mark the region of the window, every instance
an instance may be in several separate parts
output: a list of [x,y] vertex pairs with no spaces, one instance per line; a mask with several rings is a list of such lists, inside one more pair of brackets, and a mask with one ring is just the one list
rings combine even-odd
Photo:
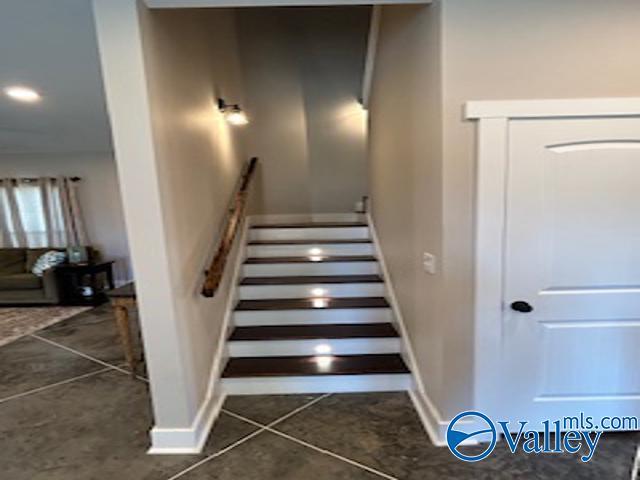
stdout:
[[[30,181],[14,181],[5,179],[0,185],[0,246],[9,247],[25,246],[34,248],[52,246],[66,246],[69,241],[65,227],[64,211],[62,201],[61,189],[57,182],[47,179],[42,182]],[[12,187],[7,186],[12,181]]]

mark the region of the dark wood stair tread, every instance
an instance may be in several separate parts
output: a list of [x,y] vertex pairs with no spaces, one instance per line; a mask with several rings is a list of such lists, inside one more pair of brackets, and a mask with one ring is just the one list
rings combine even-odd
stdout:
[[410,373],[401,356],[397,354],[373,354],[371,355],[342,355],[332,356],[332,363],[328,366],[317,361],[318,357],[312,356],[284,357],[249,357],[231,358],[224,369],[222,378],[278,377],[320,375],[352,375],[375,374],[406,374]]
[[321,284],[340,284],[363,283],[382,283],[383,279],[379,275],[371,274],[365,274],[361,275],[332,275],[310,276],[287,276],[253,277],[246,277],[239,284],[243,286],[259,286],[282,285],[298,285]]
[[376,257],[369,255],[359,255],[355,256],[323,256],[317,261],[311,260],[308,256],[280,257],[252,257],[245,260],[245,264],[269,264],[292,263],[296,264],[299,263],[309,263],[313,264],[320,263],[330,263],[353,262],[373,262],[377,261]]
[[345,324],[285,325],[236,327],[228,341],[260,341],[291,340],[332,339],[377,338],[394,338],[399,336],[392,323],[375,323],[371,324]]
[[289,310],[315,310],[338,309],[386,308],[390,308],[387,300],[383,297],[354,297],[350,298],[330,298],[326,299],[326,307],[318,308],[313,306],[314,299],[310,298],[288,299],[266,299],[240,300],[236,306],[236,310],[241,311],[266,311]]
[[368,227],[367,223],[361,222],[302,222],[300,223],[283,223],[265,224],[253,225],[251,229],[281,229],[304,228],[347,228]]
[[253,240],[248,243],[249,246],[256,245],[317,245],[340,244],[368,244],[372,243],[372,239],[294,239],[286,239],[284,240]]

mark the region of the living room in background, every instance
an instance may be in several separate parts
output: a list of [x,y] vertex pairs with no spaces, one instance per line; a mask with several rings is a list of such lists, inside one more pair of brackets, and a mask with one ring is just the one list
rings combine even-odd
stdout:
[[82,213],[85,228],[92,247],[99,251],[103,259],[114,261],[113,267],[116,285],[122,285],[133,280],[125,223],[119,189],[119,183],[113,154],[109,152],[93,153],[9,154],[0,156],[0,178],[28,178],[47,177],[56,178],[61,176],[78,177],[82,180],[75,184],[78,200]]

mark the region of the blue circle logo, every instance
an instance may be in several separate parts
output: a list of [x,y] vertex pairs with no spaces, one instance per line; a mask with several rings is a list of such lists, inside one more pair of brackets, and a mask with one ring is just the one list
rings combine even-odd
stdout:
[[[496,445],[497,437],[496,428],[491,419],[482,413],[475,411],[467,411],[456,416],[450,423],[447,430],[447,445],[451,452],[459,459],[468,462],[476,462],[482,460],[492,453]],[[472,440],[474,436],[489,435],[491,439],[486,445],[482,452],[472,455],[463,454],[459,449],[464,442]],[[463,423],[469,423],[474,430],[469,434],[467,429],[463,429]],[[455,428],[458,423],[458,429]]]

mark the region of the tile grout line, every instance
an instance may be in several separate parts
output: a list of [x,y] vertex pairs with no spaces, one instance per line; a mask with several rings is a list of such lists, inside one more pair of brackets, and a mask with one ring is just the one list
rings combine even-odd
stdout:
[[398,478],[387,474],[376,469],[360,463],[356,461],[340,455],[336,453],[317,446],[282,432],[278,430],[267,427],[266,430],[303,446],[339,460],[379,476],[388,480],[399,480]]
[[639,476],[640,462],[640,445],[636,447],[636,452],[634,460],[632,467],[631,476],[631,480],[638,480]]
[[336,453],[314,445],[273,428],[271,427],[275,424],[280,423],[280,419],[266,426],[237,414],[223,409],[224,412],[246,422],[262,427],[262,431],[267,431],[280,436],[294,442],[323,454],[327,455],[377,475],[388,480],[398,480],[397,478],[351,459],[342,456]]
[[[72,353],[89,360],[109,368],[119,371],[130,376],[131,372],[116,365],[111,364],[67,346],[63,345],[51,340],[47,339],[36,334],[31,334],[27,336],[29,336]],[[146,378],[136,375],[136,378],[143,381],[148,382]]]
[[239,446],[249,440],[262,433],[267,430],[264,427],[245,436],[228,446],[201,460],[172,476],[167,480],[173,480],[177,479],[190,472],[198,468],[208,462],[218,457]]
[[[286,420],[308,408],[314,405],[320,401],[332,395],[332,393],[328,393],[320,396],[312,400],[271,422],[266,425],[260,424],[259,422],[255,422],[255,425],[263,428],[267,428],[272,427]],[[238,419],[248,422],[250,419],[244,417],[229,410],[222,408],[221,410],[229,415],[234,416]]]
[[108,371],[113,369],[110,367],[106,367],[102,369],[66,379],[55,383],[50,384],[20,393],[3,398],[0,398],[0,404],[5,403],[5,402],[43,391],[54,387],[59,386],[100,374]]
[[228,452],[267,430],[270,426],[275,425],[300,412],[332,394],[327,393],[295,409],[265,426],[254,421],[236,414],[223,408],[220,411],[239,420],[260,428],[221,450],[201,460],[172,476],[167,480],[174,480],[210,461]]
[[[333,452],[321,448],[272,428],[274,426],[282,422],[332,395],[332,393],[326,393],[299,407],[266,425],[261,424],[223,408],[222,412],[259,428],[259,429],[206,458],[192,465],[186,469],[167,479],[174,480],[208,462],[228,452],[265,431],[271,432],[296,443],[367,471],[390,480],[397,480],[396,478]],[[0,404],[8,400],[40,391],[48,388],[67,383],[111,370],[115,370],[121,373],[130,375],[129,371],[103,361],[84,353],[35,334],[30,334],[29,336],[104,366],[104,369],[33,390],[5,399],[0,399]],[[148,383],[149,379],[136,375],[137,379]]]

